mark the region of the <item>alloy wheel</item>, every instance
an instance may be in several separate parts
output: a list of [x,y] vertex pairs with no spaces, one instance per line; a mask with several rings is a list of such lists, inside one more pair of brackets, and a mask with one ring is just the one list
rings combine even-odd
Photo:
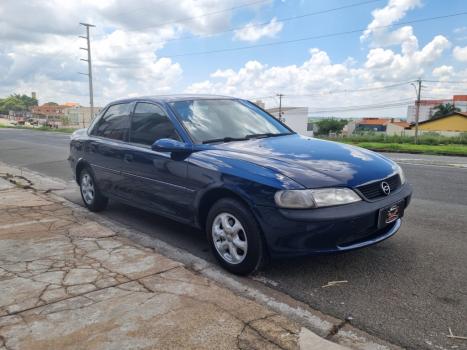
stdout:
[[247,254],[248,244],[246,234],[242,224],[233,214],[223,212],[217,215],[214,220],[212,226],[212,238],[216,249],[220,256],[227,262],[231,264],[240,264],[245,258]]
[[83,198],[86,203],[86,204],[91,205],[93,202],[95,195],[95,190],[93,181],[92,177],[88,174],[86,173],[82,176],[81,181],[81,190],[83,197]]

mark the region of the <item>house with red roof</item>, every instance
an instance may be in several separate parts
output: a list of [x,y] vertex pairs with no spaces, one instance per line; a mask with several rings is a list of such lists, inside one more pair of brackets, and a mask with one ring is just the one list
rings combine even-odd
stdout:
[[401,134],[404,130],[409,129],[410,125],[405,120],[396,118],[365,118],[357,120],[352,121],[345,126],[343,132],[348,135],[355,133],[365,133],[370,132],[381,133],[385,133],[389,135],[397,134]]

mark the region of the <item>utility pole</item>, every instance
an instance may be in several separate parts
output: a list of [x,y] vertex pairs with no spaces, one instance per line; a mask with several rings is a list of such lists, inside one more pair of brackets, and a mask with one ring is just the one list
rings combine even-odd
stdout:
[[[91,50],[90,39],[90,27],[94,27],[96,26],[91,24],[85,23],[80,23],[80,25],[84,26],[86,29],[86,36],[79,36],[79,37],[87,40],[87,48],[80,47],[81,50],[83,50],[87,51],[87,59],[80,59],[80,60],[88,62],[88,73],[79,73],[85,75],[88,75],[89,85],[90,110],[91,118],[92,120],[93,116],[94,108],[93,96],[93,92],[92,71]],[[83,116],[83,127],[85,127],[85,122],[84,113]]]
[[279,97],[279,118],[278,116],[279,121],[282,121],[282,97],[284,97],[284,95],[282,94],[277,94],[275,95]]
[[417,80],[418,88],[416,88],[417,94],[416,108],[415,123],[415,144],[418,144],[418,133],[420,108],[421,92],[422,85],[422,81],[423,80],[419,79]]

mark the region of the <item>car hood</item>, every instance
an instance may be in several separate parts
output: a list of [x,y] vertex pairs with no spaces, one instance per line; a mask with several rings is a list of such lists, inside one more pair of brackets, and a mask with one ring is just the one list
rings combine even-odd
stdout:
[[396,171],[396,166],[394,162],[374,152],[350,145],[301,136],[297,134],[284,136],[264,138],[210,145],[208,152],[221,153],[222,157],[240,159],[277,171],[307,188],[338,186],[354,187],[372,181],[387,177]]

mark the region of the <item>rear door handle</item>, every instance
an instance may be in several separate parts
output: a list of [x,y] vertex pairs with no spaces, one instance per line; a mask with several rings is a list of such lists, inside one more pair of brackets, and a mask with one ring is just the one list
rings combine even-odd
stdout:
[[131,154],[124,154],[124,162],[129,163],[133,161],[133,155]]

